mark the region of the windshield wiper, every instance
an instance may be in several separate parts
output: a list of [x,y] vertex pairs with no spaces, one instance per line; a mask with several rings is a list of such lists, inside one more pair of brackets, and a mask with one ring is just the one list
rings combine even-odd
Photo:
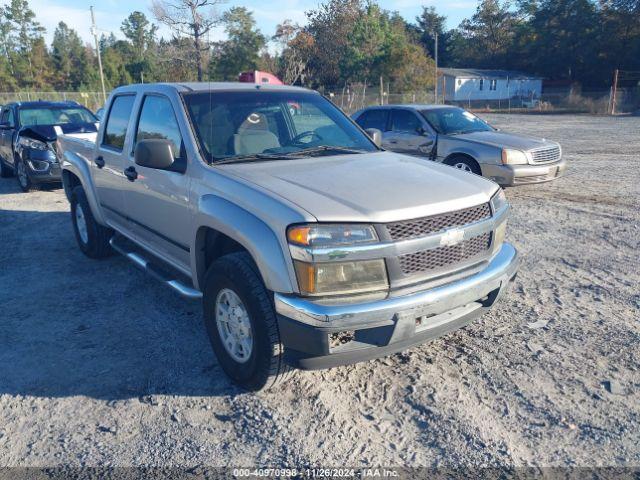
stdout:
[[296,151],[291,153],[298,155],[312,154],[318,152],[322,152],[333,151],[343,153],[347,153],[356,154],[365,153],[364,150],[338,146],[324,145],[310,147],[309,148]]
[[282,160],[294,158],[289,154],[271,154],[255,153],[257,154],[240,155],[238,156],[222,157],[218,159],[214,159],[213,164],[217,164],[238,163],[254,161],[259,160]]

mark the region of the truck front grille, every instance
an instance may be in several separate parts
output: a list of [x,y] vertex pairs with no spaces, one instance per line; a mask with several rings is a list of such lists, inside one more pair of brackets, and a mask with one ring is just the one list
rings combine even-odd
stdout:
[[452,269],[459,265],[470,262],[474,259],[480,260],[484,255],[489,253],[491,242],[491,234],[488,232],[462,242],[456,245],[439,247],[434,249],[399,256],[398,258],[401,269],[404,275],[414,275],[420,273],[429,273],[443,268]]
[[554,146],[550,147],[545,147],[535,150],[531,151],[532,159],[534,163],[549,163],[559,161],[561,155],[559,146]]
[[477,206],[433,216],[387,224],[386,227],[391,239],[395,241],[421,237],[454,227],[459,227],[491,217],[491,211],[488,203]]

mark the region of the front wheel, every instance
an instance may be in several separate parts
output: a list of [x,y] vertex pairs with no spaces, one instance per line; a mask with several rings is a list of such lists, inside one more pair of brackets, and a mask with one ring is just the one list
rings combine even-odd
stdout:
[[283,360],[277,321],[273,305],[268,292],[250,255],[244,251],[226,255],[215,261],[208,271],[205,281],[203,299],[205,326],[214,351],[221,367],[233,382],[248,390],[255,391],[271,387],[287,378],[291,369]]
[[30,177],[26,166],[24,162],[20,157],[16,157],[14,164],[16,168],[16,175],[19,185],[23,192],[28,192],[34,189],[34,185]]
[[89,257],[94,259],[107,257],[112,254],[112,250],[109,244],[109,240],[113,235],[113,230],[97,223],[93,215],[85,193],[81,186],[78,186],[73,189],[71,197],[71,215],[74,232],[77,242],[82,252]]
[[481,175],[481,171],[480,167],[476,161],[468,157],[459,155],[449,159],[444,163],[460,170]]

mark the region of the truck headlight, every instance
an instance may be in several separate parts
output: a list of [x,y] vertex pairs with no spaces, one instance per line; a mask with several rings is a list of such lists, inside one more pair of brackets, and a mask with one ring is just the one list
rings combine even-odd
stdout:
[[388,288],[387,274],[384,259],[368,260],[348,262],[330,262],[313,264],[295,260],[294,263],[300,291],[304,295],[313,295],[346,294],[385,289]]
[[33,139],[26,137],[20,137],[18,142],[21,146],[38,150],[44,151],[49,150],[49,144]]
[[295,225],[288,228],[287,235],[289,243],[300,246],[325,248],[323,247],[336,247],[355,244],[372,243],[378,240],[375,230],[371,225],[358,225],[309,224],[305,225]]
[[506,165],[523,164],[528,164],[528,158],[525,152],[518,150],[504,148],[502,151],[502,163]]
[[[385,261],[381,259],[350,261],[325,261],[318,263],[312,263],[294,258],[294,266],[300,292],[304,295],[317,295],[348,294],[387,289],[389,285]],[[378,237],[372,225],[361,225],[307,224],[291,226],[287,232],[287,239],[292,248],[299,247],[310,249],[326,249],[336,248],[338,254],[340,249],[378,242]]]

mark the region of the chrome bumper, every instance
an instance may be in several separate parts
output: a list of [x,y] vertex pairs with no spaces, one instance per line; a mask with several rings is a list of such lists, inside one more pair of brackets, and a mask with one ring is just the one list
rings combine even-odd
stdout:
[[498,290],[500,296],[509,282],[516,273],[519,262],[517,251],[509,244],[505,243],[482,271],[460,280],[434,288],[406,295],[390,296],[383,299],[358,303],[323,303],[318,300],[274,293],[276,313],[290,319],[321,329],[332,330],[358,328],[363,326],[370,327],[393,324],[394,316],[410,314],[417,317],[437,315],[477,301]]

